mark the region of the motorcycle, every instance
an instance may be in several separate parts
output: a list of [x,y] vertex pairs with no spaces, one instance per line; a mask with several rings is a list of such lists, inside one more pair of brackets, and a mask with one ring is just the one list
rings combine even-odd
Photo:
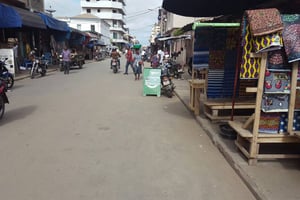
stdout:
[[35,53],[36,55],[35,51],[32,51],[30,54],[32,58],[33,62],[32,67],[30,71],[30,76],[32,79],[35,78],[36,75],[39,74],[42,76],[45,76],[47,71],[46,69],[47,67],[47,63],[43,60],[42,59],[42,58],[36,56]]
[[161,75],[161,90],[162,94],[166,95],[167,97],[172,98],[174,94],[173,91],[174,93],[175,86],[172,80],[172,78],[170,74],[169,75],[169,71],[167,65],[164,65],[161,70],[162,70]]
[[1,78],[0,79],[0,118],[1,120],[3,116],[5,111],[5,106],[6,102],[8,105],[9,101],[6,94],[7,90],[6,81]]
[[119,63],[118,59],[116,59],[112,58],[111,63],[111,68],[113,71],[113,73],[117,73],[119,68]]
[[13,87],[14,83],[14,77],[12,73],[10,73],[6,66],[6,65],[5,61],[9,59],[7,58],[6,57],[4,61],[0,61],[0,76],[6,83],[7,89],[11,89]]
[[179,77],[180,79],[183,73],[184,73],[183,68],[180,64],[175,61],[171,59],[169,59],[166,63],[170,76],[171,76],[178,79]]

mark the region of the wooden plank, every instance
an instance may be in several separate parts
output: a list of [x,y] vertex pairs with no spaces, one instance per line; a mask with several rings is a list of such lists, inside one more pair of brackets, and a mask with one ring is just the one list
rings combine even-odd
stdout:
[[257,92],[257,88],[255,87],[246,87],[246,92],[249,93],[256,93]]
[[256,105],[255,114],[254,119],[255,117],[253,128],[253,139],[250,145],[250,157],[252,158],[256,158],[257,156],[257,150],[258,146],[257,141],[258,135],[259,125],[261,110],[261,103],[263,94],[264,82],[265,73],[267,62],[267,57],[268,53],[267,52],[263,52],[265,53],[262,53],[261,65],[260,65],[257,89],[256,100]]
[[253,113],[242,126],[242,128],[247,129],[249,129],[249,126],[253,123],[255,118],[254,119],[255,115],[254,113]]
[[296,97],[297,78],[298,74],[298,62],[294,62],[292,67],[291,82],[291,87],[290,92],[291,90],[290,97],[289,109],[288,116],[288,125],[287,130],[289,134],[293,134],[293,125],[294,113]]
[[250,58],[261,58],[262,57],[261,53],[255,53],[251,52],[250,54]]
[[[203,104],[205,105],[210,106],[217,106],[221,105],[228,106],[232,106],[232,101],[227,99],[222,99],[224,100],[216,101],[207,101]],[[252,100],[248,101],[237,101],[235,102],[235,106],[238,105],[255,105],[255,101],[251,101]]]
[[243,124],[241,122],[235,121],[228,121],[228,123],[241,137],[248,138],[252,138],[253,136],[253,135],[250,131],[243,128],[242,129]]
[[[210,107],[210,109],[215,110],[228,109],[232,109],[232,105],[213,105],[208,107]],[[234,105],[234,109],[255,109],[255,104],[253,104],[249,105],[251,104],[246,105],[248,104],[245,104],[241,105]],[[206,104],[205,106],[207,106]]]
[[[212,122],[226,121],[226,122],[230,120],[231,120],[231,116],[214,116],[207,112],[204,112],[204,113],[208,119],[209,118]],[[246,119],[250,117],[248,116],[238,116],[239,119],[241,119],[241,118],[246,120]]]
[[291,137],[259,137],[257,140],[258,143],[300,143],[300,141],[299,140],[295,140],[295,138]]
[[300,155],[296,154],[260,154],[256,157],[260,160],[278,159],[291,159],[300,158]]

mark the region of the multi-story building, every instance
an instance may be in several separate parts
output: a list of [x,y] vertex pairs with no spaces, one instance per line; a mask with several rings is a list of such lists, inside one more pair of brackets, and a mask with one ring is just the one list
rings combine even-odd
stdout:
[[83,31],[88,31],[98,33],[101,35],[100,40],[98,37],[95,39],[99,39],[102,43],[106,45],[110,45],[110,26],[107,22],[92,14],[82,14],[72,17],[58,17],[58,19],[67,22],[70,27]]
[[120,46],[121,47],[128,43],[128,41],[124,39],[124,34],[125,36],[128,32],[128,31],[125,27],[125,22],[124,18],[125,14],[125,8],[126,4],[125,0],[82,0],[80,1],[81,9],[81,14],[89,13],[94,15],[106,21],[110,26],[110,33],[111,43],[114,45]]
[[155,43],[155,38],[160,34],[161,30],[159,24],[155,23],[153,27],[152,28],[152,29],[149,41],[151,45],[152,44]]

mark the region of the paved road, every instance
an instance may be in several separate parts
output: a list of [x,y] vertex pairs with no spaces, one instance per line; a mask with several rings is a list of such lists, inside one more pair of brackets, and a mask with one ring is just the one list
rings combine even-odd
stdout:
[[0,199],[13,200],[124,200],[179,200],[220,199],[224,200],[241,199],[255,199],[212,143],[208,137],[177,97],[171,98],[150,96],[142,97],[142,81],[134,81],[133,75],[113,74],[108,66],[109,59],[101,62],[88,64],[81,70],[72,70],[68,76],[60,72],[56,72],[45,77],[32,80],[27,79],[16,82],[15,87],[8,95],[11,102],[8,106],[4,118],[0,123]]

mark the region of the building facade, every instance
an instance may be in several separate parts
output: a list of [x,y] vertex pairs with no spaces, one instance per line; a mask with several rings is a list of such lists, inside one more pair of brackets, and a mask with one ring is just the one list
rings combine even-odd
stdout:
[[107,22],[110,26],[110,35],[111,43],[118,46],[122,47],[124,45],[128,43],[128,41],[124,39],[124,34],[125,36],[128,32],[128,31],[125,27],[125,22],[124,17],[126,14],[125,8],[126,4],[125,0],[82,0],[80,1],[81,9],[81,14],[85,14],[87,13],[92,14]]
[[106,45],[110,45],[110,26],[107,22],[92,14],[86,13],[88,14],[83,14],[72,17],[58,17],[58,19],[67,22],[69,26],[78,30],[83,31],[100,33],[101,37],[96,39],[98,39],[103,43]]

